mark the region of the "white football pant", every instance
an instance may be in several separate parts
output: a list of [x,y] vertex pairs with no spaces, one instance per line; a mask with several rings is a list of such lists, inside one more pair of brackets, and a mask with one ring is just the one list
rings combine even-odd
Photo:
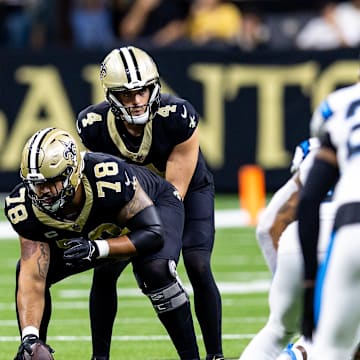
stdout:
[[353,224],[340,227],[332,240],[329,251],[323,265],[325,270],[323,282],[317,281],[317,292],[319,287],[321,291],[320,310],[319,320],[316,333],[314,337],[313,349],[314,355],[310,360],[330,360],[349,359],[359,340],[360,308],[358,302],[360,295],[360,224]]
[[[275,360],[284,348],[293,338],[299,331],[299,322],[301,314],[302,300],[303,260],[298,237],[298,222],[296,221],[288,226],[281,236],[278,249],[276,270],[272,282],[269,294],[269,301],[270,313],[268,321],[264,327],[260,331],[250,342],[240,357],[240,360]],[[332,205],[330,213],[322,217],[320,224],[319,245],[319,256],[323,255],[328,240],[332,225],[333,217]]]

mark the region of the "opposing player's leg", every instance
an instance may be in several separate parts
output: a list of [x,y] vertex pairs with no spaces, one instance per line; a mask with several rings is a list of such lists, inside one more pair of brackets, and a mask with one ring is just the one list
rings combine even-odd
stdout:
[[194,302],[196,315],[201,328],[204,343],[207,353],[207,360],[219,359],[223,359],[222,342],[222,312],[221,297],[212,272],[210,263],[214,242],[214,194],[212,185],[210,183],[208,186],[195,192],[188,193],[184,202],[185,208],[185,222],[183,238],[183,250],[182,250],[185,267],[194,292]]
[[360,236],[360,227],[359,223],[352,223],[338,228],[331,241],[328,253],[319,271],[319,275],[317,279],[316,300],[316,309],[318,320],[318,324],[314,341],[314,359],[325,359],[329,360],[344,359],[348,359],[352,357],[354,345],[358,340],[358,330],[360,319],[360,310],[358,306],[354,306],[354,299],[358,298],[360,291],[360,267],[358,259],[358,255],[360,251],[360,244],[358,240]]
[[110,349],[113,326],[117,310],[117,305],[118,301],[117,294],[117,281],[120,275],[127,265],[129,261],[117,261],[119,262],[105,264],[94,269],[93,278],[89,301],[91,330],[92,338],[93,360],[107,360],[110,356]]
[[[298,330],[298,325],[301,295],[302,263],[301,254],[296,243],[297,239],[297,223],[290,224],[282,235],[279,245],[277,260],[277,268],[271,286],[269,296],[270,315],[268,321],[262,330],[253,338],[240,357],[241,360],[274,360],[281,352],[287,343],[291,340]],[[283,252],[281,248],[282,241],[286,246],[287,250]]]
[[[336,207],[333,202],[325,202],[321,204],[320,213],[320,227],[318,247],[318,254],[319,262],[323,259],[328,245],[333,223]],[[312,358],[313,349],[312,342],[308,341],[301,335],[298,340],[292,344],[290,342],[276,360],[304,359],[308,359]],[[299,240],[297,243],[293,244],[290,242],[281,241],[279,250],[281,253],[285,253],[291,250],[291,248],[297,247],[300,254],[300,249]],[[290,244],[290,248],[286,246]],[[301,282],[299,285],[301,286]]]

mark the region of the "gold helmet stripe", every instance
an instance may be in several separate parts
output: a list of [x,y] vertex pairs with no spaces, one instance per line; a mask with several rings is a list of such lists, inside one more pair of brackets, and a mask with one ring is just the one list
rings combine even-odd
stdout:
[[141,80],[140,72],[139,71],[137,62],[135,56],[131,47],[124,47],[119,49],[119,51],[122,61],[124,65],[126,75],[129,83]]
[[35,134],[34,135],[32,140],[31,141],[29,146],[28,165],[29,172],[33,174],[39,173],[39,156],[40,154],[39,149],[40,149],[43,142],[49,132],[50,132],[55,129],[53,128],[46,128],[39,131]]

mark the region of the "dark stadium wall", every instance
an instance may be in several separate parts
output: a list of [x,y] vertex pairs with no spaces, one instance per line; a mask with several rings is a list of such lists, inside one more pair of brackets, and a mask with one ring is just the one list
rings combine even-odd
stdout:
[[[196,107],[201,116],[201,148],[215,177],[217,192],[237,192],[237,171],[244,164],[258,164],[265,170],[267,191],[275,191],[286,179],[293,149],[298,142],[308,137],[309,121],[314,107],[330,92],[339,87],[355,82],[359,71],[358,51],[354,50],[341,50],[321,52],[272,51],[241,52],[236,49],[225,49],[175,48],[171,49],[147,49],[158,63],[162,80],[163,91],[168,91],[190,100]],[[0,192],[8,192],[19,180],[18,172],[21,150],[28,137],[39,128],[50,126],[58,126],[77,134],[74,125],[78,111],[89,104],[102,101],[104,96],[99,80],[99,64],[107,52],[86,52],[71,50],[48,50],[44,52],[8,51],[0,53]]]

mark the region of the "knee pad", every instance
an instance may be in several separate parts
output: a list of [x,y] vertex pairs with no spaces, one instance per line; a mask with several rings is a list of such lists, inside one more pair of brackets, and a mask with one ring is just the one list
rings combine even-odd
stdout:
[[152,289],[146,286],[146,282],[142,280],[139,274],[134,273],[139,286],[144,294],[149,297],[155,310],[158,314],[176,309],[186,303],[189,302],[189,298],[178,276],[176,269],[176,262],[169,259],[167,269],[168,272],[164,278],[166,278],[166,285],[162,287],[156,289]]
[[184,304],[189,302],[189,298],[187,294],[184,289],[178,281],[174,281],[163,288],[155,290],[154,291],[145,293],[149,298],[155,310],[158,314],[174,310],[174,309],[178,308]]

